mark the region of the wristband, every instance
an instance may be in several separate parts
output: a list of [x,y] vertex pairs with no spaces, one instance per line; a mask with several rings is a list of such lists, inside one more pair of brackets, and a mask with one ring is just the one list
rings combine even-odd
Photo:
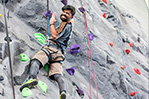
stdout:
[[53,23],[48,26],[54,25],[54,23]]

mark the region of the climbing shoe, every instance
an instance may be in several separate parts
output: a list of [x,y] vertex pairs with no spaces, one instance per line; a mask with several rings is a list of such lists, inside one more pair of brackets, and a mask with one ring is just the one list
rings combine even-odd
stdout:
[[23,89],[24,88],[26,87],[30,89],[38,84],[38,83],[37,79],[31,79],[29,80],[23,84],[22,85],[20,88],[21,93]]
[[62,91],[60,95],[60,99],[66,99],[66,92]]

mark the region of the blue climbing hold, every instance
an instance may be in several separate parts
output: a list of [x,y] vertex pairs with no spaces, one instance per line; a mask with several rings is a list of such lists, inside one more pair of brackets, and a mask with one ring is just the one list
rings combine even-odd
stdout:
[[72,76],[74,75],[75,71],[75,67],[72,67],[65,70]]
[[80,52],[81,48],[79,44],[76,44],[72,45],[70,49],[70,53],[73,54]]

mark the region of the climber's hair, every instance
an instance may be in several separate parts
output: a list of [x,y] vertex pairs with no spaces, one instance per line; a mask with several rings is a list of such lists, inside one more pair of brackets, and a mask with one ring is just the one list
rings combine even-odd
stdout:
[[74,17],[76,10],[75,12],[75,7],[74,7],[70,5],[64,5],[66,6],[62,7],[62,11],[67,10],[71,10],[72,17],[73,15]]

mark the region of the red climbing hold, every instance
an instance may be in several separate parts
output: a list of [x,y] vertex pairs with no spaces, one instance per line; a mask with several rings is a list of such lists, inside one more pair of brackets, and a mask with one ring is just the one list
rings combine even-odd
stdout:
[[133,45],[133,43],[129,43],[129,46],[132,47]]
[[103,0],[103,3],[104,1],[107,5],[107,0]]
[[131,50],[127,49],[125,50],[128,55],[130,52],[130,51]]
[[125,65],[124,65],[120,68],[124,70],[126,67]]
[[110,46],[113,47],[113,43],[109,43]]
[[139,76],[141,73],[138,68],[134,68],[134,70]]
[[133,92],[132,93],[131,91],[130,96],[133,96],[138,93],[135,91]]
[[103,13],[103,17],[106,18],[106,13]]

